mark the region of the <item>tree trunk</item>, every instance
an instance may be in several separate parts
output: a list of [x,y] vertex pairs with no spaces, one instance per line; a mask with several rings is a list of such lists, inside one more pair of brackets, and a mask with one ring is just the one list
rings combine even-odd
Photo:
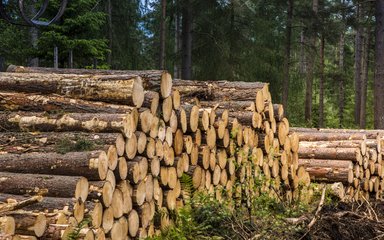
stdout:
[[192,15],[192,7],[191,0],[183,0],[182,9],[182,68],[181,77],[188,80],[192,78],[192,20],[193,16]]
[[283,106],[287,108],[288,106],[289,87],[290,77],[289,75],[290,71],[289,72],[290,66],[290,61],[291,41],[292,28],[293,12],[293,7],[294,1],[292,0],[288,0],[288,8],[287,15],[286,30],[285,37],[286,35],[285,44],[285,51],[284,68],[284,72],[282,88],[283,93],[282,94],[282,102]]
[[339,108],[339,127],[341,128],[343,124],[344,116],[344,107],[345,103],[344,88],[344,78],[345,74],[344,63],[344,53],[345,41],[345,37],[344,28],[343,31],[340,35],[339,44],[339,67],[340,71],[339,84],[339,94],[338,98]]
[[97,166],[92,166],[93,162],[98,162],[98,158],[100,154],[100,151],[94,151],[90,152],[70,152],[62,154],[52,152],[44,153],[7,154],[0,154],[0,169],[4,171],[16,173],[43,174],[74,176],[83,176],[90,180],[99,180],[98,170]]
[[161,0],[161,10],[160,29],[160,42],[159,65],[159,69],[165,69],[166,48],[166,26],[165,28],[166,22],[166,12],[167,4],[166,6],[167,1],[165,0]]
[[355,116],[355,123],[359,125],[360,117],[361,95],[362,94],[361,90],[362,86],[361,78],[362,74],[362,59],[363,37],[363,27],[361,22],[363,21],[363,10],[361,4],[357,4],[357,11],[358,25],[355,38]]
[[[262,91],[263,93],[268,92],[268,84],[259,82],[240,82],[218,81],[191,81],[174,79],[173,84],[173,88],[178,90],[183,99],[191,99],[196,98],[200,100],[210,101],[214,100],[219,101],[255,101],[257,95],[259,91]],[[264,99],[259,99],[261,100],[264,108]]]
[[[0,92],[0,111],[23,111],[40,112],[38,111],[54,112],[91,113],[129,113],[133,108],[125,105],[118,105],[101,102],[89,101],[85,100],[68,98],[57,95],[44,95],[30,94],[15,92]],[[149,100],[143,105],[150,106]]]
[[77,181],[81,178],[76,176],[61,176],[49,175],[27,174],[20,174],[0,172],[0,192],[3,193],[19,195],[23,194],[30,195],[34,195],[39,194],[50,197],[73,198],[76,187]]
[[[55,210],[60,210],[64,208],[66,206],[68,206],[70,211],[72,211],[75,204],[75,200],[72,198],[63,198],[47,197],[43,197],[42,201],[40,202],[35,203],[31,205],[23,207],[22,209],[26,211],[47,211],[52,212]],[[5,203],[9,200],[15,200],[19,202],[29,198],[22,195],[18,195],[8,194],[3,193],[1,194],[0,195],[0,202],[4,202]],[[87,208],[92,209],[91,205],[92,205],[91,201],[86,203]]]
[[368,27],[364,29],[364,40],[362,54],[362,64],[361,87],[361,91],[360,112],[359,125],[363,130],[366,126],[366,116],[367,94],[368,77],[369,67],[369,62],[370,40],[370,27]]
[[[27,67],[11,65],[7,68],[7,72],[24,73],[36,73],[53,74],[51,73],[60,74],[66,74],[89,75],[97,75],[95,76],[91,76],[95,79],[106,80],[125,80],[130,78],[141,77],[142,81],[143,88],[148,91],[148,90],[155,91],[161,93],[162,97],[165,98],[171,95],[172,87],[172,78],[170,74],[163,70],[111,70],[89,69],[65,69],[43,68],[36,68]],[[90,76],[76,76],[82,78],[90,78]],[[97,76],[99,75],[115,75],[113,76]]]
[[384,0],[376,0],[376,13],[375,17],[376,19],[375,54],[376,54],[375,59],[375,68],[374,89],[374,127],[380,129],[384,129],[384,94],[383,96],[384,88]]
[[320,85],[319,107],[319,122],[318,124],[320,128],[323,127],[324,127],[324,87],[325,75],[324,77],[325,59],[324,53],[325,43],[324,35],[323,33],[321,37],[320,54]]
[[356,161],[356,153],[361,150],[358,148],[330,148],[304,147],[301,145],[298,152],[300,158],[307,158],[328,159],[347,160],[351,160]]
[[[312,121],[312,108],[313,84],[314,72],[315,56],[314,51],[315,53],[316,43],[316,34],[312,32],[311,36],[312,35],[310,39],[310,48],[308,52],[307,64],[306,83],[306,89],[305,110],[305,120],[311,123]],[[313,0],[312,3],[312,10],[315,16],[317,16],[318,12],[318,0]]]
[[174,63],[174,75],[173,73],[174,78],[180,78],[180,64],[179,66],[180,60],[181,40],[180,21],[180,16],[179,1],[177,0],[175,0],[176,10],[174,17],[175,21],[175,27],[174,40],[175,38],[174,45],[174,52],[175,56]]
[[47,94],[48,93],[55,93],[70,97],[88,100],[96,100],[135,106],[140,108],[144,99],[144,93],[142,79],[133,75],[128,76],[124,75],[117,76],[95,75],[91,77],[87,75],[72,75],[65,74],[61,75],[53,74],[47,74],[31,73],[27,74],[23,73],[0,73],[0,90],[7,91],[34,92]]
[[112,56],[113,38],[113,31],[112,14],[112,5],[111,1],[113,0],[108,0],[107,3],[108,21],[108,46],[110,51],[108,53],[107,58],[107,62],[109,66],[112,66]]
[[30,112],[18,112],[14,113],[0,112],[0,131],[42,131],[46,132],[55,131],[74,131],[97,132],[121,132],[124,128],[124,120],[126,116],[125,114],[95,114],[81,113],[59,114],[55,114],[47,115],[46,113],[36,112],[38,113]]

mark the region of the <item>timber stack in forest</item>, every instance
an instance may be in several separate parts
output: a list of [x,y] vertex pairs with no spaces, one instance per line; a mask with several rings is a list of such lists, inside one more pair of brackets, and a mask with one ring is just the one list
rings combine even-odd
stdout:
[[337,182],[342,182],[346,188],[345,193],[346,200],[357,201],[363,201],[371,199],[382,199],[384,188],[384,163],[382,153],[382,148],[384,141],[384,130],[363,130],[341,129],[325,129],[303,128],[291,128],[291,131],[297,133],[300,139],[299,150],[299,165],[305,167],[314,182],[326,182],[330,183]]
[[224,81],[195,81],[173,80],[169,74],[163,71],[120,71],[29,68],[12,66],[9,73],[0,73],[0,202],[0,233],[12,239],[35,239],[40,236],[46,239],[64,239],[73,234],[85,239],[119,239],[142,238],[155,235],[172,224],[172,212],[186,204],[195,190],[208,193],[218,201],[228,200],[235,206],[251,207],[253,200],[263,193],[282,201],[307,201],[311,196],[310,177],[304,166],[299,167],[299,135],[291,132],[288,119],[284,117],[283,107],[272,103],[267,83],[228,82]]

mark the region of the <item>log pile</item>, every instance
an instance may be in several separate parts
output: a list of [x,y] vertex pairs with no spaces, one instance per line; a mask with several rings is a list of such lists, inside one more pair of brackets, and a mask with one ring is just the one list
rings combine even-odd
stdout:
[[[14,73],[4,73],[0,74],[0,169],[0,202],[4,202],[0,207],[0,229],[10,236],[26,235],[51,239],[64,239],[75,232],[83,239],[105,239],[144,238],[158,233],[172,224],[172,212],[187,203],[193,192],[198,191],[208,193],[218,201],[228,200],[235,206],[251,207],[253,200],[262,194],[284,201],[308,200],[311,194],[309,173],[299,165],[299,139],[297,133],[290,133],[289,122],[281,105],[273,105],[267,83],[196,81],[173,80],[169,74],[161,71],[56,70],[52,69],[13,67]],[[1,211],[2,206],[19,205],[36,194],[44,197],[18,211],[14,210]]]
[[342,182],[346,188],[345,192],[346,200],[357,201],[363,201],[371,199],[382,199],[384,188],[384,165],[382,151],[384,131],[380,130],[361,130],[339,129],[322,129],[300,128],[291,128],[292,131],[298,134],[300,138],[299,151],[299,165],[304,166],[311,176],[312,181],[319,182]]

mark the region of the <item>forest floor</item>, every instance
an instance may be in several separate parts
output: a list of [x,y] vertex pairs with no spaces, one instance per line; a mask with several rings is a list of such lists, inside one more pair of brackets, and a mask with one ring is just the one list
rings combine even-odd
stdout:
[[175,217],[174,226],[167,229],[157,239],[221,239],[262,240],[266,239],[311,240],[377,240],[384,239],[384,202],[377,201],[373,202],[351,203],[342,202],[332,196],[326,196],[321,202],[321,196],[317,196],[308,204],[300,204],[286,205],[262,195],[252,205],[252,209],[241,208],[237,207],[232,211],[224,204],[211,201],[207,198],[195,200],[190,206],[186,206],[179,211]]

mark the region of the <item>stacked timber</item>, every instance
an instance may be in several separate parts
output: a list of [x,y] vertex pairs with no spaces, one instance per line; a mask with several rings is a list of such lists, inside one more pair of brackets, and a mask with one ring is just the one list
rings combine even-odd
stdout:
[[[2,212],[0,207],[0,229],[6,229],[9,235],[21,234],[52,239],[66,238],[81,225],[80,237],[87,239],[109,238],[114,239],[144,238],[158,233],[172,224],[172,212],[187,203],[193,192],[200,191],[207,193],[218,201],[228,200],[235,206],[251,207],[253,200],[262,194],[284,201],[307,200],[311,192],[309,188],[310,178],[304,167],[299,166],[299,139],[296,133],[290,134],[289,120],[285,118],[282,106],[273,104],[267,84],[261,83],[172,80],[170,75],[161,71],[123,71],[31,68],[13,67],[14,73],[0,74],[0,123],[0,191],[0,201],[9,203],[1,206],[8,207],[13,204],[23,206],[23,201],[31,201],[29,196],[42,195],[35,204],[23,207],[23,213],[28,213],[31,220],[21,229],[17,223],[16,210]],[[39,233],[24,230],[38,224]],[[62,146],[62,141],[71,146],[69,150]],[[86,148],[91,143],[92,149]]]
[[382,160],[382,148],[384,131],[380,130],[362,130],[340,129],[291,128],[291,130],[298,134],[300,138],[299,155],[299,164],[305,167],[314,182],[342,182],[346,187],[346,199],[356,201],[374,199],[382,199],[382,195],[384,190],[384,163]]

